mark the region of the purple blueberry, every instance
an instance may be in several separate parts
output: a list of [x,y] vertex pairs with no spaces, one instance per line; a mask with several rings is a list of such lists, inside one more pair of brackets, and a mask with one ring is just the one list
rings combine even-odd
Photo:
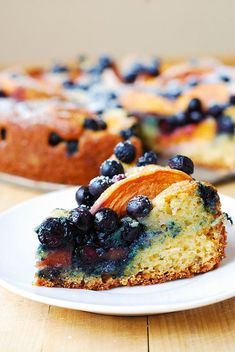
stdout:
[[100,171],[101,175],[110,177],[111,178],[116,175],[123,174],[124,174],[124,169],[121,163],[115,160],[107,160],[103,162],[100,168]]
[[50,249],[54,249],[62,247],[66,245],[66,244],[71,238],[72,233],[71,232],[71,226],[67,220],[63,218],[47,218],[41,225],[34,230],[38,234],[38,238],[40,242],[45,248]]
[[75,196],[76,202],[77,200],[78,205],[84,205],[90,207],[94,203],[95,199],[91,194],[88,187],[84,186],[81,186],[76,192]]
[[184,172],[190,175],[191,174],[194,172],[194,165],[191,159],[185,156],[181,155],[177,155],[168,160],[168,164],[170,168],[179,170]]
[[93,226],[93,216],[89,211],[88,209],[84,208],[74,208],[70,213],[69,218],[68,218],[70,222],[74,224],[78,229],[79,230],[83,232],[88,232],[92,230]]
[[140,218],[144,217],[148,215],[152,209],[152,204],[148,197],[147,197],[143,195],[140,195],[133,198],[128,202],[127,209],[127,213],[132,217],[136,218]]
[[233,135],[235,130],[235,126],[232,120],[229,116],[227,116],[221,115],[217,120],[217,129],[218,133],[224,133]]
[[95,213],[94,220],[94,226],[97,232],[101,231],[99,232],[110,233],[115,232],[118,228],[119,224],[119,220],[117,215],[112,209],[106,208],[102,208]]
[[136,147],[129,141],[124,141],[126,142],[122,142],[118,143],[114,150],[114,153],[117,158],[121,161],[125,163],[129,163],[133,162],[136,156]]
[[197,98],[193,98],[189,103],[187,108],[187,112],[198,111],[200,111],[201,113],[202,109],[202,105],[201,101]]
[[120,222],[121,222],[121,232],[123,240],[127,242],[131,242],[135,240],[141,233],[143,230],[143,226],[136,220],[130,217],[126,216],[127,217],[122,218]]
[[90,181],[89,186],[89,191],[93,197],[97,198],[109,187],[113,184],[112,180],[109,177],[105,176],[98,176]]
[[144,155],[139,158],[137,162],[137,166],[140,167],[140,166],[144,166],[152,164],[157,164],[158,162],[157,154],[155,152],[152,151],[144,153]]

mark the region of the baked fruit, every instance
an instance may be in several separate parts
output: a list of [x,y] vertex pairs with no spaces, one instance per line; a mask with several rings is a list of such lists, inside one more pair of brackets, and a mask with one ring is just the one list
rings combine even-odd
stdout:
[[[35,284],[40,286],[74,288],[83,288],[95,290],[103,290],[121,286],[146,285],[159,283],[180,278],[187,278],[216,268],[224,257],[226,242],[225,217],[221,210],[220,200],[216,189],[209,184],[195,181],[189,174],[193,171],[193,165],[191,160],[181,155],[176,156],[169,161],[169,167],[161,167],[151,163],[153,159],[153,151],[151,155],[145,155],[132,162],[128,167],[114,156],[102,165],[100,169],[101,175],[90,182],[89,187],[80,187],[76,193],[77,208],[71,210],[57,209],[35,229],[40,243],[37,253],[37,271],[35,279]],[[140,159],[148,164],[142,166],[137,166]],[[103,175],[104,171],[111,176]]]

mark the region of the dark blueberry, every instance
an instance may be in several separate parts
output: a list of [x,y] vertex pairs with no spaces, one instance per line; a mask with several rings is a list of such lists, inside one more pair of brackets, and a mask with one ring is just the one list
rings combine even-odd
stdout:
[[127,207],[127,214],[135,218],[139,218],[144,217],[148,215],[152,209],[152,204],[148,197],[141,195],[133,198],[129,201]]
[[104,176],[107,176],[111,178],[116,175],[123,174],[124,174],[124,169],[121,163],[115,160],[107,160],[103,162],[100,168],[100,174]]
[[139,74],[143,72],[143,66],[140,64],[138,63],[131,65],[130,69],[123,74],[123,79],[125,82],[126,83],[133,83]]
[[66,153],[69,157],[70,156],[74,154],[78,151],[78,140],[70,140],[66,142]]
[[136,147],[129,141],[124,141],[126,142],[122,142],[118,143],[114,150],[114,153],[117,158],[121,161],[125,163],[129,163],[133,162],[136,156]]
[[55,146],[62,142],[63,140],[57,133],[53,132],[51,132],[49,136],[48,141],[51,146]]
[[55,73],[63,73],[68,71],[68,67],[64,65],[60,64],[55,64],[52,69],[52,72]]
[[179,113],[175,115],[175,125],[180,127],[186,125],[188,122],[189,124],[188,115],[184,112],[179,112]]
[[113,60],[107,55],[103,55],[101,56],[100,56],[98,61],[100,66],[103,70],[112,66],[113,62]]
[[206,210],[212,213],[216,213],[218,204],[219,204],[219,197],[217,191],[211,186],[205,185],[201,183],[199,183],[199,187],[198,188],[199,194],[203,201],[204,206]]
[[229,116],[225,116],[223,115],[219,117],[218,116],[217,123],[217,129],[218,133],[221,133],[234,134],[235,128],[235,126],[232,120]]
[[129,128],[128,128],[120,131],[120,134],[124,140],[126,140],[130,138],[135,135],[135,132],[133,127]]
[[157,154],[155,152],[152,151],[144,153],[144,155],[139,158],[137,162],[137,166],[139,167],[140,166],[144,166],[152,164],[157,164],[158,162]]
[[229,99],[229,104],[231,105],[235,105],[235,95],[231,95]]
[[199,111],[202,111],[202,106],[201,101],[197,98],[193,98],[189,103],[187,108],[187,112],[197,111],[201,112]]
[[84,123],[84,127],[85,129],[89,129],[95,131],[103,130],[107,128],[107,126],[105,122],[105,121],[92,118],[88,118],[86,119],[85,119]]
[[111,233],[115,232],[118,228],[119,224],[119,220],[117,215],[112,209],[106,208],[102,208],[95,213],[94,222],[95,229],[98,231],[101,231],[105,233]]
[[188,117],[189,117],[190,122],[194,123],[198,123],[202,121],[204,118],[204,116],[202,112],[198,111],[194,111],[190,112]]
[[63,218],[47,218],[35,231],[38,235],[39,242],[48,249],[53,249],[61,247],[65,245],[66,245],[67,240],[68,242],[71,238],[71,226],[67,220]]
[[118,182],[126,178],[125,174],[121,174],[113,176],[112,180],[113,182],[114,183]]
[[89,186],[89,190],[92,195],[96,198],[97,198],[109,187],[113,184],[112,180],[110,180],[110,178],[106,176],[98,176],[90,181]]
[[172,132],[178,125],[177,120],[175,116],[171,116],[167,118],[163,118],[159,119],[159,127],[162,132],[167,134]]
[[75,197],[78,204],[79,205],[84,205],[89,207],[93,204],[95,199],[94,198],[91,194],[88,187],[82,186],[76,191],[76,193]]
[[134,219],[130,217],[125,217],[121,219],[121,232],[123,240],[127,242],[131,242],[135,240],[140,234],[143,230],[143,226],[137,221]]
[[88,209],[84,208],[76,208],[71,211],[68,219],[81,231],[84,232],[90,232],[93,227],[93,216]]
[[145,65],[143,68],[144,73],[145,73],[151,76],[155,76],[159,75],[159,64],[160,66],[159,60],[155,59],[148,65]]
[[231,78],[230,80],[230,77],[224,74],[225,75],[220,75],[220,80],[224,82],[230,82]]
[[1,128],[0,131],[0,138],[3,140],[7,139],[6,138],[7,133],[6,128]]
[[0,98],[7,98],[8,97],[6,93],[2,90],[0,88]]
[[192,174],[194,171],[194,165],[191,159],[185,156],[179,155],[177,155],[168,160],[168,164],[170,168],[179,170],[184,172],[188,174]]
[[194,87],[198,85],[199,82],[194,78],[190,78],[192,79],[189,79],[188,84],[190,87]]
[[73,81],[69,80],[68,80],[64,82],[63,83],[63,87],[66,89],[70,89],[75,87],[75,85]]
[[215,104],[211,106],[210,106],[207,112],[207,114],[217,118],[219,116],[223,113],[224,109],[224,106],[216,104]]

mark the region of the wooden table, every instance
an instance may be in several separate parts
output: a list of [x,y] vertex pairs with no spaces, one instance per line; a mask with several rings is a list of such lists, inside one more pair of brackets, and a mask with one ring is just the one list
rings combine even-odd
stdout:
[[[0,352],[68,352],[78,351],[106,352],[110,351],[115,352],[136,352],[149,351],[153,352],[166,351],[198,351],[202,352],[215,351],[235,351],[235,298],[202,308],[181,312],[140,317],[119,317],[105,316],[59,308],[38,303],[20,297],[0,288]],[[0,210],[6,209],[22,201],[33,197],[41,192],[2,183],[0,187]],[[235,197],[235,182],[219,187],[221,192]]]

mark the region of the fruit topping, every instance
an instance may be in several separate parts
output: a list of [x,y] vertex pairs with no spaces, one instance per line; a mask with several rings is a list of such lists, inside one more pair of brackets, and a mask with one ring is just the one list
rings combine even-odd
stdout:
[[64,218],[47,218],[41,225],[34,230],[38,234],[38,238],[40,242],[45,248],[49,249],[53,249],[61,247],[66,245],[66,241],[67,242],[71,239],[72,235],[72,231],[71,224]]
[[135,218],[140,218],[144,217],[148,215],[152,209],[152,204],[148,197],[147,197],[143,195],[139,195],[131,199],[128,203],[127,208],[127,214]]
[[88,118],[86,118],[83,125],[85,129],[89,129],[94,131],[98,131],[103,130],[107,128],[106,122],[100,119]]
[[84,208],[76,208],[71,211],[71,212],[68,219],[81,231],[83,232],[87,232],[91,230],[93,227],[93,216],[89,211],[88,209]]
[[67,156],[71,156],[72,155],[78,151],[78,140],[70,140],[66,142],[66,152]]
[[130,138],[136,134],[134,128],[132,127],[133,128],[129,128],[121,130],[120,133],[121,137],[125,140],[129,139]]
[[98,176],[90,181],[89,186],[89,191],[93,197],[97,198],[109,187],[113,184],[112,180],[109,177],[105,176]]
[[215,104],[213,105],[211,105],[208,109],[207,114],[217,118],[219,116],[222,114],[225,108],[223,105]]
[[191,159],[185,156],[179,155],[177,155],[168,160],[168,164],[170,168],[179,170],[185,172],[185,173],[190,175],[191,174],[194,172],[194,165]]
[[235,105],[235,95],[231,95],[229,99],[229,104],[231,105]]
[[140,234],[143,230],[143,226],[135,219],[132,218],[128,216],[121,218],[121,229],[122,239],[127,242],[131,242],[135,240]]
[[114,150],[114,153],[117,158],[121,161],[125,163],[129,163],[133,162],[136,156],[136,147],[129,141],[124,141],[126,142],[122,142],[118,143]]
[[100,168],[100,171],[101,175],[110,177],[111,178],[116,175],[123,174],[124,174],[124,169],[121,163],[115,160],[107,160],[103,162]]
[[144,166],[152,164],[157,164],[158,160],[157,155],[155,152],[152,151],[144,153],[144,155],[139,158],[137,162],[137,166]]
[[63,140],[57,133],[53,132],[51,132],[49,136],[48,141],[51,146],[55,146],[62,142]]
[[112,209],[106,208],[102,208],[96,212],[94,220],[94,226],[97,231],[100,231],[106,233],[111,233],[117,230],[119,225],[119,220],[117,215]]
[[225,116],[221,115],[217,120],[217,129],[218,133],[221,133],[234,134],[235,128],[235,126],[232,120],[229,116]]
[[76,192],[75,196],[76,202],[77,200],[78,205],[84,205],[89,207],[93,204],[95,199],[94,198],[91,194],[88,187],[84,186],[81,186]]
[[199,185],[198,190],[201,198],[202,198],[204,206],[206,210],[212,213],[216,213],[217,209],[217,205],[219,204],[219,197],[217,192],[213,187],[208,185],[208,186],[201,183],[199,183]]
[[188,105],[187,112],[197,111],[201,112],[202,110],[202,106],[201,101],[197,98],[193,98],[189,103]]

